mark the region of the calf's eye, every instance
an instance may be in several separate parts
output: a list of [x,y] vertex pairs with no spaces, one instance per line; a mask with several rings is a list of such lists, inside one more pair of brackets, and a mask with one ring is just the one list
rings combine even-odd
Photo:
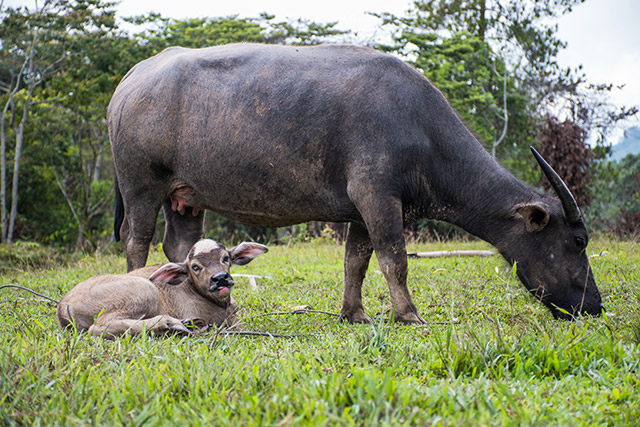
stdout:
[[227,256],[223,257],[222,261],[223,263],[227,263],[229,262],[229,258],[230,257]]
[[196,265],[192,265],[191,267],[194,272],[196,272],[200,270],[200,267]]

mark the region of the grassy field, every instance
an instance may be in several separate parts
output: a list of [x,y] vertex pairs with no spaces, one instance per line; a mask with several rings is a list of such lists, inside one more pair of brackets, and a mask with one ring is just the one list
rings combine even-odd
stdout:
[[[375,320],[373,325],[350,325],[322,313],[264,315],[291,311],[294,306],[307,305],[317,310],[340,312],[343,246],[321,241],[274,247],[246,267],[238,267],[231,273],[263,275],[254,291],[246,278],[237,277],[235,291],[244,330],[303,335],[292,338],[232,336],[209,332],[193,337],[138,337],[109,341],[58,330],[54,304],[15,289],[0,289],[0,425],[408,425],[638,425],[640,421],[640,249],[636,244],[598,239],[590,245],[593,269],[610,317],[565,322],[553,320],[548,311],[530,297],[501,257],[409,260],[409,279],[415,302],[428,324],[420,327],[388,324],[389,302],[387,288],[374,259],[364,284],[364,307]],[[124,257],[111,255],[81,258],[67,267],[54,264],[44,268],[5,269],[0,284],[16,283],[59,299],[78,282],[104,272],[125,272]],[[483,242],[411,245],[409,250],[487,249]],[[165,258],[155,249],[149,262],[162,262]]]

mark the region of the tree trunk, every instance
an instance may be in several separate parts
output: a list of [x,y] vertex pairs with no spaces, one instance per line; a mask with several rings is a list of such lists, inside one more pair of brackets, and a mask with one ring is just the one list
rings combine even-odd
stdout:
[[[24,132],[30,108],[32,104],[32,99],[35,88],[42,80],[42,75],[37,81],[35,78],[35,47],[38,39],[39,31],[36,27],[31,43],[28,55],[24,62],[17,81],[21,79],[26,66],[26,74],[29,78],[27,85],[27,93],[24,100],[22,115],[20,122],[16,131],[16,142],[14,160],[14,170],[12,178],[12,192],[11,209],[7,233],[7,243],[13,243],[14,236],[13,235],[15,224],[17,218],[18,198],[18,188],[21,156],[24,139]],[[16,92],[20,84],[16,83]],[[46,1],[42,10],[47,6]]]
[[24,131],[30,104],[30,100],[32,92],[32,88],[31,87],[24,102],[23,115],[16,133],[16,142],[14,160],[14,165],[12,181],[12,192],[11,209],[8,227],[7,238],[7,243],[13,243],[14,238],[13,233],[17,217],[18,197],[19,199],[18,190],[21,155],[24,138]]
[[6,242],[8,235],[7,197],[7,164],[6,160],[7,140],[6,130],[7,128],[7,115],[10,110],[11,114],[9,121],[9,126],[13,127],[15,115],[15,104],[14,97],[20,87],[20,77],[27,64],[25,60],[17,76],[12,76],[12,82],[7,89],[8,99],[5,105],[0,118],[0,138],[1,142],[0,153],[0,212],[0,217],[1,229],[0,242]]
[[94,171],[93,175],[92,182],[98,182],[100,178],[103,157],[104,151],[104,144],[101,144],[99,150],[98,155],[95,162]]
[[494,62],[494,72],[497,76],[503,80],[503,114],[502,118],[503,122],[503,129],[501,134],[499,138],[493,142],[492,147],[491,153],[494,158],[496,157],[496,149],[499,144],[503,141],[507,134],[509,117],[508,111],[507,98],[507,71],[505,66],[504,76],[500,76],[500,75],[497,71]]
[[0,242],[6,241],[7,237],[7,219],[6,196],[6,133],[5,122],[8,109],[12,99],[12,93],[11,93],[0,118],[0,212],[0,223],[1,227]]
[[480,0],[478,5],[479,7],[479,16],[478,23],[479,21],[478,35],[481,40],[484,41],[486,36],[486,30],[488,25],[486,15],[487,10],[486,5],[486,0]]
[[85,247],[85,240],[84,229],[82,224],[79,220],[77,223],[78,227],[78,229],[75,248],[76,252],[84,251]]

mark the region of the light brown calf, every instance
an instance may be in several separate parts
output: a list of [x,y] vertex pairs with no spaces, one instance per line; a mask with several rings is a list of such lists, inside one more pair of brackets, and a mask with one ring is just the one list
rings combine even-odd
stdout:
[[76,327],[78,331],[87,331],[92,335],[110,338],[126,334],[135,335],[145,330],[154,334],[161,334],[172,331],[187,333],[191,332],[185,325],[191,321],[202,324],[219,326],[234,324],[237,305],[229,293],[234,283],[229,273],[231,265],[243,265],[269,250],[261,244],[244,242],[228,250],[214,240],[206,239],[199,241],[192,247],[184,263],[170,263],[159,266],[148,266],[125,275],[104,275],[91,278],[77,285],[62,298],[57,310],[58,323],[63,328]]
[[162,264],[156,264],[152,265],[149,265],[126,273],[126,275],[131,276],[136,276],[146,278],[148,279],[151,275],[161,267],[164,265]]

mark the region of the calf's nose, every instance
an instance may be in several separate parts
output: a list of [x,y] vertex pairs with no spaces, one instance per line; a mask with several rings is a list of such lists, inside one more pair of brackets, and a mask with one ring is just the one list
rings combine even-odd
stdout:
[[234,283],[232,277],[228,274],[230,273],[222,272],[212,276],[211,281],[211,285],[216,287],[223,286],[228,287],[233,285]]

